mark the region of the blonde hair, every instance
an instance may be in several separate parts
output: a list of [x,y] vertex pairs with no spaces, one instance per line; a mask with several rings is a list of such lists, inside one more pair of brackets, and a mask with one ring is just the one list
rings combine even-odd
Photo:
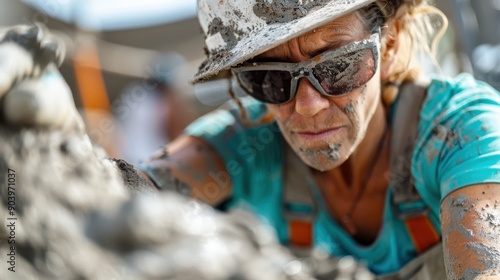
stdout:
[[[448,23],[446,16],[438,9],[433,6],[426,0],[378,0],[361,11],[361,16],[369,28],[382,23],[382,40],[381,59],[384,60],[385,48],[385,43],[389,40],[397,40],[399,45],[394,70],[389,75],[386,80],[382,81],[382,99],[386,105],[392,103],[398,95],[398,85],[410,81],[414,81],[420,74],[421,70],[417,62],[418,57],[423,54],[427,55],[438,69],[439,68],[436,58],[437,46],[447,27]],[[398,38],[393,38],[394,34],[390,32],[384,32],[390,27],[394,27],[395,23],[399,29]]]

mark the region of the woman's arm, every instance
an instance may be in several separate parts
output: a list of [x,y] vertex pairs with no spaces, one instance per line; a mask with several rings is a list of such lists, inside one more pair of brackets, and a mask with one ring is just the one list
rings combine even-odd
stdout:
[[444,257],[448,279],[500,279],[500,184],[480,184],[459,189],[448,195],[441,204],[441,220],[443,235]]
[[152,159],[137,166],[160,190],[172,190],[187,196],[195,198],[212,205],[216,205],[227,199],[231,193],[231,183],[229,173],[227,172],[221,159],[211,147],[201,139],[189,136],[181,136],[169,145],[163,150],[154,155]]

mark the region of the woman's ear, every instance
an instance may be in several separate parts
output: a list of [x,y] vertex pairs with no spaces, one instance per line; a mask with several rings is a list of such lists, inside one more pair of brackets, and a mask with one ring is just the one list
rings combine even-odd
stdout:
[[385,34],[382,40],[381,55],[381,72],[380,72],[382,80],[388,80],[392,73],[393,73],[396,66],[399,48],[399,33],[400,29],[398,21],[392,21],[388,26]]

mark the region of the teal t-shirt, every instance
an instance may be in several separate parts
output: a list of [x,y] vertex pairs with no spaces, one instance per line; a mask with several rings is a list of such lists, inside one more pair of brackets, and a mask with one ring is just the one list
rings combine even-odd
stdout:
[[[430,209],[430,219],[440,232],[439,211],[441,200],[452,191],[469,185],[481,183],[500,183],[500,94],[485,83],[477,81],[465,73],[453,79],[434,78],[431,83],[420,114],[418,140],[413,153],[412,162],[412,174],[415,180],[415,184],[423,200]],[[225,164],[232,181],[232,196],[225,206],[229,208],[242,206],[249,207],[275,228],[279,239],[285,245],[288,241],[288,226],[282,214],[283,155],[285,142],[275,122],[261,122],[267,115],[267,106],[254,100],[245,101],[246,112],[251,122],[258,125],[242,125],[238,109],[216,111],[199,119],[186,129],[187,134],[201,138],[216,150]],[[315,245],[335,256],[351,255],[365,262],[375,274],[384,274],[397,271],[405,264],[417,256],[416,251],[403,221],[395,215],[391,202],[390,185],[386,197],[383,225],[377,239],[369,246],[361,246],[330,216],[321,198],[317,196],[320,209],[314,224],[314,239]]]

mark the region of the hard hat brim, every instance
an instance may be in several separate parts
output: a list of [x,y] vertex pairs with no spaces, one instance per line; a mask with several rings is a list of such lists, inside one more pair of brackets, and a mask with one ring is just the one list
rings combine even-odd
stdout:
[[305,16],[287,23],[269,24],[259,30],[253,31],[247,36],[241,38],[237,44],[229,50],[210,55],[202,64],[198,72],[193,79],[193,83],[195,83],[212,78],[218,74],[252,58],[316,28],[350,13],[376,1],[377,0],[341,0],[337,1],[332,1],[320,9],[311,12]]

